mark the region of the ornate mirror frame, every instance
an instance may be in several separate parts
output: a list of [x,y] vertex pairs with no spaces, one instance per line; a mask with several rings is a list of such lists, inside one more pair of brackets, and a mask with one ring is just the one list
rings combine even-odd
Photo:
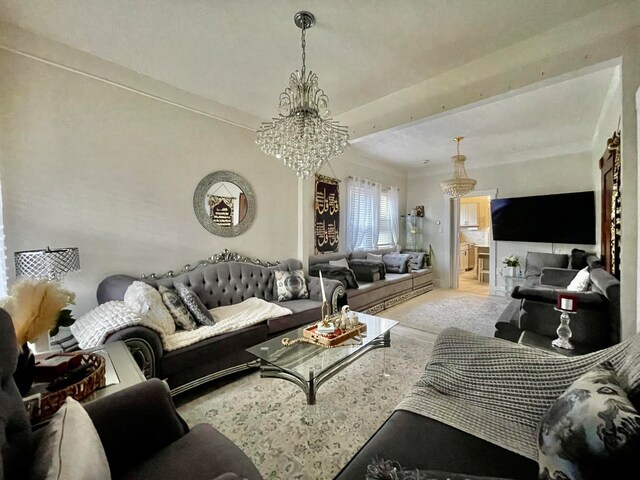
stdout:
[[[256,200],[253,190],[247,181],[242,177],[234,172],[222,170],[207,174],[198,184],[195,190],[193,198],[193,204],[195,215],[202,226],[207,230],[215,235],[225,237],[231,237],[239,235],[245,232],[251,225],[254,219],[256,210]],[[206,209],[206,197],[209,190],[213,185],[220,182],[229,182],[234,184],[240,188],[247,198],[247,211],[244,217],[237,225],[225,226],[219,225],[212,221]]]

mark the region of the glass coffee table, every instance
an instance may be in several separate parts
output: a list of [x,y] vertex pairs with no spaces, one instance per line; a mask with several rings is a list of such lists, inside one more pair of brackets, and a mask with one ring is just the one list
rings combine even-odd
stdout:
[[358,320],[367,325],[366,331],[362,336],[349,339],[337,346],[330,348],[308,343],[298,343],[288,346],[283,345],[282,341],[285,337],[291,340],[302,337],[304,327],[268,340],[246,350],[260,359],[261,378],[278,378],[287,380],[297,385],[305,392],[307,399],[307,404],[315,406],[317,390],[324,382],[362,356],[369,351],[378,348],[391,347],[390,331],[398,322],[380,317],[358,313]]

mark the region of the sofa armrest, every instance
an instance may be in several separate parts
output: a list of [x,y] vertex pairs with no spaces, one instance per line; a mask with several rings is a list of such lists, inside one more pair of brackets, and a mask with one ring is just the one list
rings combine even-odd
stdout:
[[579,270],[561,268],[551,267],[543,267],[541,270],[540,285],[548,285],[562,287],[567,287],[575,277]]
[[156,377],[163,378],[162,371],[162,360],[164,352],[163,346],[159,334],[147,327],[140,325],[127,327],[112,334],[106,339],[106,343],[117,341],[123,341],[127,345],[146,378]]
[[176,411],[167,387],[163,382],[157,379],[151,379],[84,405],[101,439],[112,473],[123,471],[133,464],[161,449],[186,434],[188,427]]
[[606,308],[608,303],[604,296],[594,291],[578,292],[569,292],[564,289],[538,288],[523,286],[516,286],[511,294],[513,298],[544,303],[554,306],[557,304],[557,297],[560,292],[570,293],[576,296],[577,300],[578,309],[593,309],[602,310]]
[[[330,304],[334,314],[338,311],[338,302],[339,298],[346,294],[343,284],[338,280],[323,278],[324,289],[327,300]],[[318,277],[306,275],[306,279],[309,292],[309,297],[311,300],[322,301],[322,293],[321,289],[320,278]]]

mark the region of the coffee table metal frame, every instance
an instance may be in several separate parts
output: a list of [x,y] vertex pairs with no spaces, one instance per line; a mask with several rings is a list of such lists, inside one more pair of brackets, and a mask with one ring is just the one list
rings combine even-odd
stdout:
[[[390,331],[395,324],[364,346],[322,371],[317,375],[310,374],[307,379],[301,374],[293,370],[276,365],[260,357],[260,362],[261,378],[279,378],[293,383],[302,389],[305,393],[308,405],[315,405],[317,391],[321,385],[362,356],[372,350],[380,348],[387,348],[391,346]],[[315,371],[310,367],[309,372]],[[339,346],[333,348],[342,348]]]

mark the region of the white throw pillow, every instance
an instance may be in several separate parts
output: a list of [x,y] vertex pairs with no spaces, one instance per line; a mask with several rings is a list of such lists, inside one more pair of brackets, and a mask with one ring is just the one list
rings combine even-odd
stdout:
[[586,291],[589,287],[590,279],[588,268],[589,267],[585,267],[577,273],[573,280],[570,283],[567,288],[568,291],[582,292]]
[[383,261],[383,256],[369,253],[367,253],[366,261],[367,260],[369,260],[381,262]]
[[175,323],[171,314],[163,301],[161,294],[153,287],[141,281],[134,281],[127,289],[124,296],[124,300],[125,304],[145,317],[145,319],[157,326],[162,332],[168,335],[175,333],[176,328]]
[[98,434],[89,416],[80,403],[71,397],[67,397],[64,404],[53,416],[48,424],[44,427],[35,451],[32,473],[30,478],[38,480],[107,480],[111,478],[108,462],[106,455]]
[[345,259],[347,258],[342,258],[342,259],[331,261],[329,261],[329,265],[332,266],[340,267],[349,268],[349,265],[347,260]]

